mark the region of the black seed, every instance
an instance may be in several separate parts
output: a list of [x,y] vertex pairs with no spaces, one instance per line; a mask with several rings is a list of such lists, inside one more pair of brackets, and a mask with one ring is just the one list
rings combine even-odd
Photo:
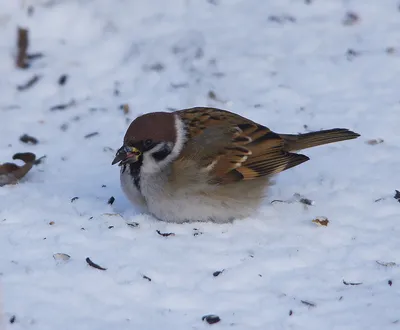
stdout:
[[27,81],[27,82],[22,85],[18,85],[17,88],[17,90],[22,91],[26,90],[30,88],[36,84],[39,80],[41,77],[42,76],[35,75],[34,76]]
[[395,194],[394,198],[400,203],[400,191],[399,190],[395,190]]
[[143,279],[145,279],[149,281],[150,283],[152,280],[152,279],[145,275],[143,275]]
[[11,324],[15,323],[16,319],[16,316],[14,315],[12,315],[10,319],[9,320],[9,321]]
[[108,201],[108,204],[112,205],[114,203],[115,199],[113,196],[111,196]]
[[222,272],[223,274],[224,269],[220,271],[215,271],[213,274],[214,278],[215,277],[219,276]]
[[347,282],[344,280],[343,279],[343,283],[344,285],[348,285],[355,286],[363,284],[360,282]]
[[91,133],[90,133],[84,136],[85,140],[86,139],[93,137],[100,134],[98,133],[100,132],[93,132]]
[[100,270],[105,270],[103,271],[107,270],[107,269],[100,266],[92,261],[91,260],[88,256],[86,259],[87,264],[92,267]]
[[20,141],[28,144],[32,144],[34,145],[38,143],[39,141],[34,137],[27,134],[25,134],[20,137]]
[[303,300],[301,300],[301,304],[302,303],[310,307],[314,307],[317,305],[315,303]]
[[213,324],[217,323],[221,321],[220,317],[216,315],[206,315],[202,317],[202,320],[207,322],[209,324]]
[[76,104],[74,100],[71,100],[70,102],[63,104],[56,105],[51,107],[50,110],[51,111],[65,110],[66,109],[70,107],[75,105]]
[[173,233],[163,233],[158,230],[155,231],[161,236],[166,237],[171,236],[175,236],[175,234]]
[[58,84],[62,86],[63,85],[65,84],[68,78],[69,77],[65,74],[64,74],[60,76],[58,80]]

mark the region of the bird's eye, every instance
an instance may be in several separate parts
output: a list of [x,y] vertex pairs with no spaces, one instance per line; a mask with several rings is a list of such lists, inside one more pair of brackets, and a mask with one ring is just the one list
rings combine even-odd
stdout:
[[154,142],[150,139],[148,139],[144,141],[144,146],[146,147],[150,147],[153,143]]

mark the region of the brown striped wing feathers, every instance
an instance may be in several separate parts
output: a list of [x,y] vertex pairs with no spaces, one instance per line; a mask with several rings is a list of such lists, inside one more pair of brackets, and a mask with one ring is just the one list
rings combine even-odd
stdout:
[[188,130],[188,141],[182,152],[182,158],[197,157],[196,162],[208,170],[214,183],[228,183],[243,180],[251,180],[256,178],[275,174],[308,160],[309,158],[303,155],[288,152],[284,150],[284,140],[277,134],[265,127],[233,113],[227,111],[211,108],[193,108],[178,112],[185,123]]

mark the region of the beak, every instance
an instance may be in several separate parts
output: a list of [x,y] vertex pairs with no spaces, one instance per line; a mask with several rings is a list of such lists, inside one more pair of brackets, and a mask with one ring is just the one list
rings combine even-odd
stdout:
[[119,166],[127,162],[128,161],[133,162],[137,162],[139,157],[142,153],[136,148],[132,147],[122,146],[117,152],[115,157],[113,161],[112,160],[112,165],[116,164],[116,163],[120,162]]

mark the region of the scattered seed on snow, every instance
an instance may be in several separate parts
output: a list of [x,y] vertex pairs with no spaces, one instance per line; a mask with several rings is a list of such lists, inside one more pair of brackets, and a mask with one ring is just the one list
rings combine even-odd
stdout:
[[88,139],[93,137],[99,135],[99,132],[94,132],[90,133],[84,136],[85,139]]
[[27,134],[23,134],[20,138],[20,141],[24,143],[31,144],[35,145],[36,144],[39,142],[36,138]]
[[394,197],[400,204],[400,191],[399,190],[395,190],[395,194]]
[[366,144],[371,145],[375,145],[383,143],[384,141],[385,140],[379,138],[377,139],[371,139],[367,141],[366,140]]
[[171,236],[175,236],[175,234],[173,233],[163,233],[158,230],[155,231],[161,236],[166,237]]
[[348,282],[344,280],[343,279],[343,284],[345,285],[356,286],[364,284],[361,282]]
[[32,76],[27,82],[21,85],[18,85],[17,88],[18,91],[24,91],[32,87],[40,80],[41,76],[37,75]]
[[317,217],[311,221],[319,226],[326,226],[324,227],[328,226],[329,222],[329,221],[326,217],[320,216],[321,217]]
[[141,276],[144,278],[142,279],[145,279],[149,281],[150,282],[153,280],[149,277],[145,275]]
[[58,80],[58,84],[62,86],[63,85],[65,85],[66,81],[67,83],[68,75],[64,74],[60,76]]
[[301,300],[301,304],[302,302],[303,304],[308,306],[311,307],[316,307],[316,304],[312,302],[304,300]]
[[97,269],[105,271],[106,270],[108,269],[103,267],[102,267],[95,263],[88,257],[86,259],[87,264],[92,267]]
[[52,255],[55,260],[60,260],[65,261],[69,260],[71,258],[70,255],[63,253],[56,253]]
[[213,274],[214,277],[216,277],[223,273],[224,271],[224,269],[220,271],[215,271]]
[[209,324],[214,324],[220,322],[221,320],[219,316],[210,314],[211,315],[206,315],[202,317],[202,320],[207,322]]

